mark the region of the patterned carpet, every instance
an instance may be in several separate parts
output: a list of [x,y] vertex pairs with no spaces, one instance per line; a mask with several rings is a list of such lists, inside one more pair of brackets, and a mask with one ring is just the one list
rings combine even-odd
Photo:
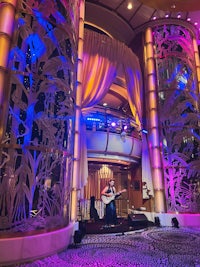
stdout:
[[159,266],[168,267],[200,267],[200,229],[179,228],[167,227],[150,228],[132,232],[128,232],[124,234],[109,234],[89,235],[85,235],[80,244],[70,247],[64,251],[41,260],[26,264],[18,265],[16,266],[25,267],[37,267],[41,266],[50,267],[116,267],[125,267],[154,267]]

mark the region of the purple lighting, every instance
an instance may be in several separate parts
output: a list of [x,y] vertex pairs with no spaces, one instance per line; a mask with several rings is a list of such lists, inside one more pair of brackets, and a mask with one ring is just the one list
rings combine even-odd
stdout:
[[115,127],[116,125],[115,121],[114,123],[113,121],[111,124],[112,127]]

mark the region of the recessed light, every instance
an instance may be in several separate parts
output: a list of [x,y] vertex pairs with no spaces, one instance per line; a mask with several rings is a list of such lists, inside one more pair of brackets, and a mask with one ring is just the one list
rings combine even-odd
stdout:
[[133,9],[133,4],[132,0],[129,0],[127,4],[127,9],[129,10]]

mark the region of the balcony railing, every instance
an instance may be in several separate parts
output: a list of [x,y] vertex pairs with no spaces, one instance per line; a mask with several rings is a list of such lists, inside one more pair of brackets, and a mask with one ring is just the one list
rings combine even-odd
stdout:
[[126,133],[123,134],[113,133],[109,131],[106,132],[102,131],[89,131],[89,129],[86,133],[87,143],[88,158],[102,158],[116,160],[121,160],[129,162],[137,162],[141,159],[142,147],[142,142],[140,138],[137,138],[133,136],[126,135]]

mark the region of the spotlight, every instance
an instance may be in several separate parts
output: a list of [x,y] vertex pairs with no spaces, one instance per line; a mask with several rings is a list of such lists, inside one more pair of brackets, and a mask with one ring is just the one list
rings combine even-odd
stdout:
[[172,227],[179,228],[179,223],[176,217],[173,217],[171,220]]
[[148,131],[145,129],[140,130],[143,132],[141,133],[148,134]]

